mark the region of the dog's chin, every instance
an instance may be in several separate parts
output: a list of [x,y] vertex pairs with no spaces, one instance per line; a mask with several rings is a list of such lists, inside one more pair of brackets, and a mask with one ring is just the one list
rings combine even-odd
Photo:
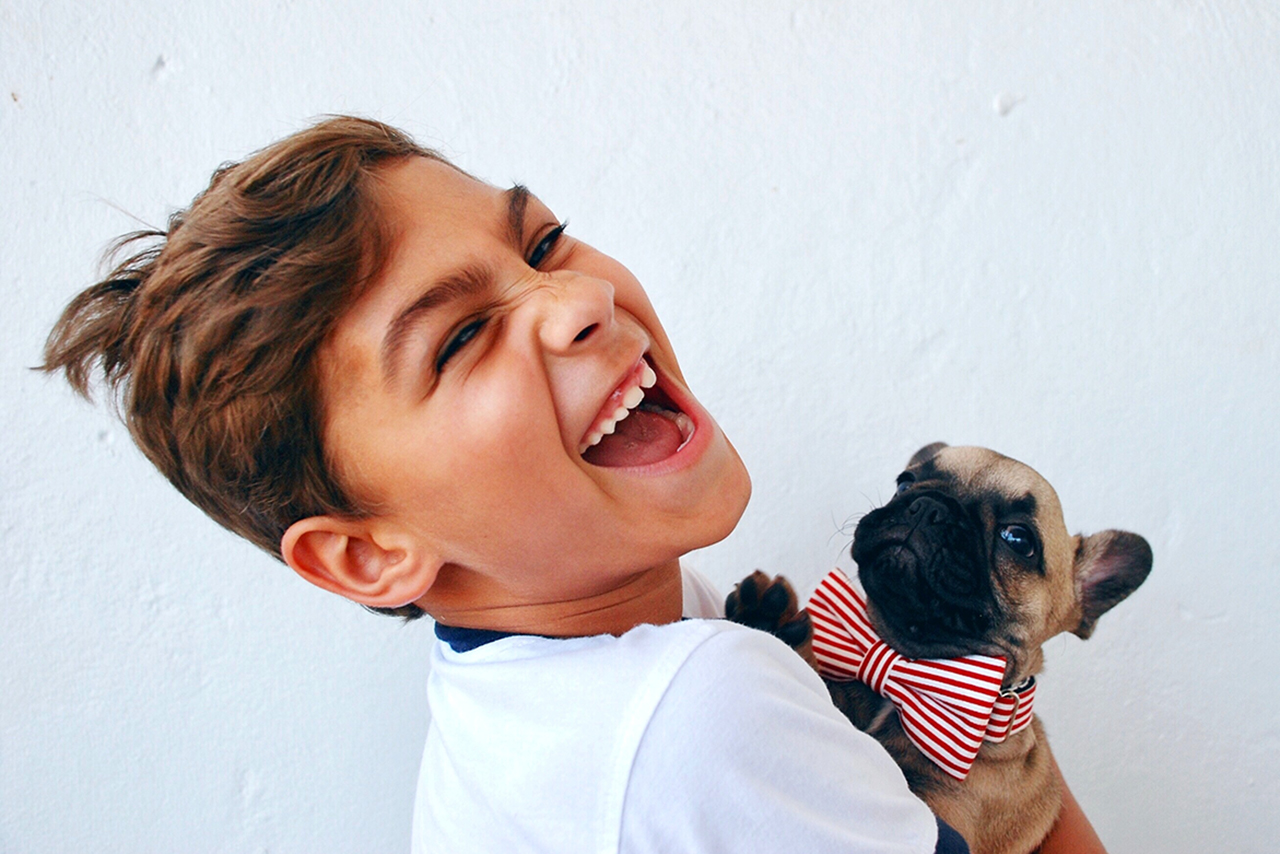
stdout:
[[915,561],[917,557],[908,549],[882,549],[859,563],[859,578],[867,597],[869,617],[880,636],[899,653],[912,658],[946,658],[972,654],[1000,655],[1002,650],[992,641],[992,630],[995,622],[989,606],[982,596],[969,597],[972,604],[956,604],[955,590],[938,590],[913,568],[903,565]]
[[897,652],[910,658],[923,659],[954,658],[973,654],[999,656],[1005,652],[984,633],[957,630],[957,624],[963,623],[975,626],[989,624],[989,620],[985,615],[973,613],[955,615],[944,621],[933,619],[920,619],[918,608],[905,614],[895,609],[882,607],[872,596],[868,595],[868,614],[873,626],[882,639]]

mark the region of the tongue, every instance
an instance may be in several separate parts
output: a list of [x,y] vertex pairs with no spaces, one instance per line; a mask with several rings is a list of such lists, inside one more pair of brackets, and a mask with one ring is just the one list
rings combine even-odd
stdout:
[[584,452],[583,457],[589,464],[605,467],[623,467],[648,465],[668,458],[679,448],[683,441],[681,430],[673,420],[661,414],[641,409],[637,409],[617,425],[614,433],[603,437],[601,441]]

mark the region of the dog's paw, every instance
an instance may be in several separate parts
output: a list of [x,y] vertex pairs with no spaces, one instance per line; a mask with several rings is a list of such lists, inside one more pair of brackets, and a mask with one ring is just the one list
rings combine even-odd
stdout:
[[808,660],[811,658],[812,625],[807,611],[800,609],[797,597],[790,583],[782,576],[771,577],[757,570],[738,584],[725,600],[726,618],[734,622],[767,632],[777,637]]

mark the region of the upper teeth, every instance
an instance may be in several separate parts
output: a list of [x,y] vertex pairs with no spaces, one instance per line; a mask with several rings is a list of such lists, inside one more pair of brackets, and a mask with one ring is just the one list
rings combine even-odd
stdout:
[[612,434],[616,429],[617,424],[624,419],[640,404],[644,397],[644,389],[654,387],[657,378],[655,372],[646,362],[642,362],[637,385],[632,386],[623,393],[619,401],[620,404],[611,415],[600,420],[595,427],[586,437],[579,449],[579,453],[599,443],[604,435]]
[[655,373],[648,363],[642,363],[642,370],[639,382],[640,387],[646,389],[654,386],[657,378]]

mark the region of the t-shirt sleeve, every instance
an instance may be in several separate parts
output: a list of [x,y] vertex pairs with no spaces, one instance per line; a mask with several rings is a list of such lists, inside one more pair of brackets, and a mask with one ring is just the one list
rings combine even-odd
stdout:
[[638,747],[626,791],[621,828],[621,850],[630,854],[666,852],[865,852],[869,854],[921,854],[934,851],[939,829],[930,810],[910,792],[898,767],[878,743],[855,728],[835,709],[821,680],[792,650],[768,634],[730,625],[701,644],[678,671],[653,714]]

